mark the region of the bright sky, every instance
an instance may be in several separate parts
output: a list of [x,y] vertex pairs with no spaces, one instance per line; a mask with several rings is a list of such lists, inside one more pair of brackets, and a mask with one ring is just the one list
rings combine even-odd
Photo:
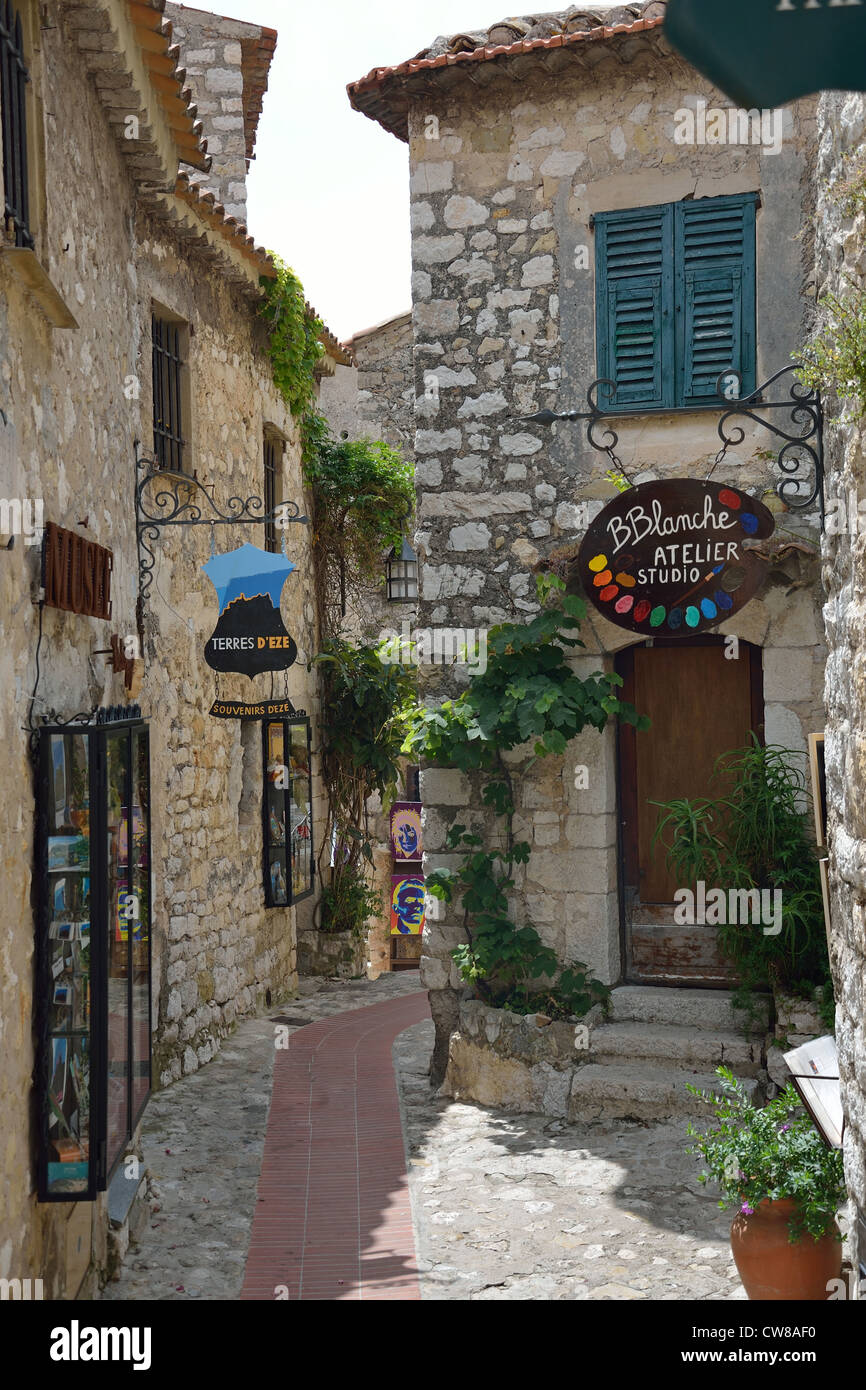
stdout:
[[315,0],[310,4],[287,0],[199,0],[199,7],[277,29],[279,36],[249,176],[249,226],[257,242],[279,253],[302,279],[308,299],[340,340],[410,308],[410,257],[407,146],[349,105],[345,87],[377,66],[393,65],[410,58],[440,35],[487,27],[521,9],[505,0]]

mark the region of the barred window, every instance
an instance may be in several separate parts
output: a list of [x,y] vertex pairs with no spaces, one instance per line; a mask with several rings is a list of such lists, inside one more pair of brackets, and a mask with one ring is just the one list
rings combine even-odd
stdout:
[[279,485],[279,464],[281,456],[281,441],[273,434],[266,431],[264,437],[264,508],[267,519],[265,525],[265,550],[274,553],[279,553],[281,548],[274,517],[274,512],[281,499]]
[[184,362],[182,354],[182,325],[153,313],[152,318],[152,357],[154,453],[158,467],[175,472],[186,472],[186,444],[183,427],[183,380]]
[[30,77],[24,54],[21,15],[8,0],[0,0],[0,100],[2,104],[2,140],[4,195],[4,215],[17,247],[33,249],[34,243],[29,224],[29,183],[27,137],[26,90]]

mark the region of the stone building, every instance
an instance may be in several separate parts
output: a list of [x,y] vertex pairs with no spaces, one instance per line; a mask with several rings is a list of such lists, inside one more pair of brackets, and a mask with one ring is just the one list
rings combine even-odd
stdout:
[[[20,26],[3,36],[5,225],[0,252],[0,455],[5,529],[18,533],[2,560],[2,734],[7,763],[0,827],[5,859],[0,980],[4,1138],[0,1160],[0,1278],[42,1280],[46,1299],[91,1295],[123,1252],[126,1215],[141,1183],[133,1156],[153,1048],[153,1085],[165,1085],[209,1061],[238,1016],[286,995],[296,982],[296,929],[315,897],[294,906],[274,886],[295,864],[265,846],[265,769],[291,761],[263,739],[262,722],[210,717],[214,701],[281,700],[312,716],[315,751],[315,692],[305,665],[317,644],[307,527],[288,525],[285,548],[296,570],[285,582],[281,619],[297,647],[296,664],[269,677],[215,672],[204,657],[219,612],[204,563],[247,542],[278,553],[282,533],[257,523],[137,530],[137,485],[154,471],[140,498],[153,516],[181,507],[180,520],[232,514],[231,498],[255,497],[305,513],[297,427],[272,381],[260,282],[276,269],[243,225],[245,160],[250,157],[276,34],[152,0],[15,0]],[[300,734],[291,785],[309,796],[308,759]],[[327,332],[323,371],[350,360]],[[15,120],[10,72],[28,80]],[[322,790],[312,776],[313,845]],[[198,46],[185,57],[175,42],[181,33]]]
[[[852,401],[833,400],[827,414],[826,450],[828,517],[822,548],[824,585],[827,593],[824,616],[829,653],[826,670],[826,762],[829,842],[831,850],[831,954],[837,1003],[836,1032],[846,1125],[844,1148],[847,1185],[856,1208],[854,1231],[861,1274],[866,1279],[866,1011],[863,1006],[866,983],[866,832],[863,753],[866,706],[863,683],[864,580],[862,548],[863,486],[866,452],[863,422],[852,420]],[[818,107],[819,130],[817,283],[819,295],[833,293],[843,298],[863,295],[862,250],[866,225],[863,211],[844,202],[845,186],[861,187],[866,159],[866,102],[861,94],[823,94]]]
[[[603,981],[656,988],[721,986],[727,978],[711,931],[675,926],[670,911],[672,888],[653,846],[647,803],[677,795],[705,795],[715,757],[747,742],[751,730],[806,757],[807,735],[822,728],[823,648],[817,575],[819,503],[805,460],[782,504],[773,438],[752,418],[718,459],[722,399],[749,393],[787,366],[809,332],[814,302],[813,248],[815,101],[804,100],[781,112],[741,113],[666,46],[662,3],[518,18],[437,41],[404,64],[376,69],[348,87],[352,105],[410,147],[420,624],[482,628],[535,613],[534,573],[572,558],[589,526],[620,488],[653,480],[710,478],[771,505],[781,557],[794,556],[797,574],[773,565],[752,601],[701,638],[640,639],[590,606],[576,671],[619,670],[637,707],[654,721],[637,746],[612,728],[575,739],[562,758],[514,761],[519,802],[515,833],[533,844],[531,859],[515,873],[515,912],[534,924],[562,961],[586,961]],[[449,954],[462,937],[459,922],[447,916],[428,924],[421,967],[437,1025],[436,1072],[441,1076],[462,986]],[[478,803],[478,788],[453,768],[421,768],[425,847],[430,867],[452,862],[443,849],[448,825]],[[525,418],[544,410],[590,412],[596,405],[616,418],[549,426]],[[424,667],[425,696],[437,700],[454,689],[449,671]],[[782,401],[790,383],[782,378],[763,397]],[[616,381],[616,395],[590,386],[600,378]]]
[[[323,381],[319,402],[335,437],[381,439],[411,461],[415,434],[412,315],[409,311],[353,335],[345,345],[353,360],[349,365],[337,365],[332,376]],[[399,555],[382,556],[381,584],[358,597],[347,617],[346,630],[370,640],[380,640],[386,634],[408,635],[415,631],[418,607],[415,553],[411,545],[414,524],[407,522],[407,534]],[[375,796],[369,807],[374,848],[374,881],[381,896],[381,913],[371,920],[365,949],[359,951],[345,968],[365,969],[372,975],[418,962],[421,946],[420,937],[392,938],[389,933],[392,862],[388,820]],[[304,933],[301,944],[305,952],[302,961],[317,969],[330,969],[336,947],[325,937]],[[415,780],[408,766],[404,769],[405,796],[415,796]],[[307,942],[316,947],[316,957],[306,954]]]

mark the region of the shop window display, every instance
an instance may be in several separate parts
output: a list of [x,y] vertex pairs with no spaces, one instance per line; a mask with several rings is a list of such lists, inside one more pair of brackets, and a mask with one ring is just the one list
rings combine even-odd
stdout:
[[151,1082],[150,957],[149,753],[147,729],[140,721],[42,729],[39,742],[39,829],[36,858],[40,885],[37,1016],[40,1034],[38,1077],[40,1094],[39,1196],[43,1200],[87,1200],[105,1187],[127,1147],[148,1096]]
[[286,720],[266,721],[263,726],[264,778],[264,879],[265,899],[268,906],[290,905],[313,892],[312,792],[309,719]]

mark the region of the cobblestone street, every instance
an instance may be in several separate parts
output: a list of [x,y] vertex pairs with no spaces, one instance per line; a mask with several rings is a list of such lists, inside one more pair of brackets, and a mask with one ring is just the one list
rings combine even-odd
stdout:
[[[402,1031],[394,1047],[406,1143],[421,1299],[637,1300],[743,1299],[728,1247],[728,1219],[696,1182],[697,1165],[684,1152],[684,1123],[570,1126],[538,1116],[513,1116],[435,1097],[426,1078],[434,1029],[428,1020]],[[243,1021],[212,1063],[154,1096],[144,1122],[144,1156],[151,1180],[150,1222],[128,1253],[119,1278],[104,1292],[107,1299],[235,1300],[241,1296],[264,1149],[275,1055],[273,1019],[286,1019],[292,1036],[304,1025],[418,992],[416,974],[408,972],[368,981],[302,983],[302,996],[272,1009],[268,1017]],[[351,1268],[344,1284],[335,1277],[333,1298],[384,1296],[351,1290]],[[297,1243],[300,1231],[276,1226],[266,1236]]]

